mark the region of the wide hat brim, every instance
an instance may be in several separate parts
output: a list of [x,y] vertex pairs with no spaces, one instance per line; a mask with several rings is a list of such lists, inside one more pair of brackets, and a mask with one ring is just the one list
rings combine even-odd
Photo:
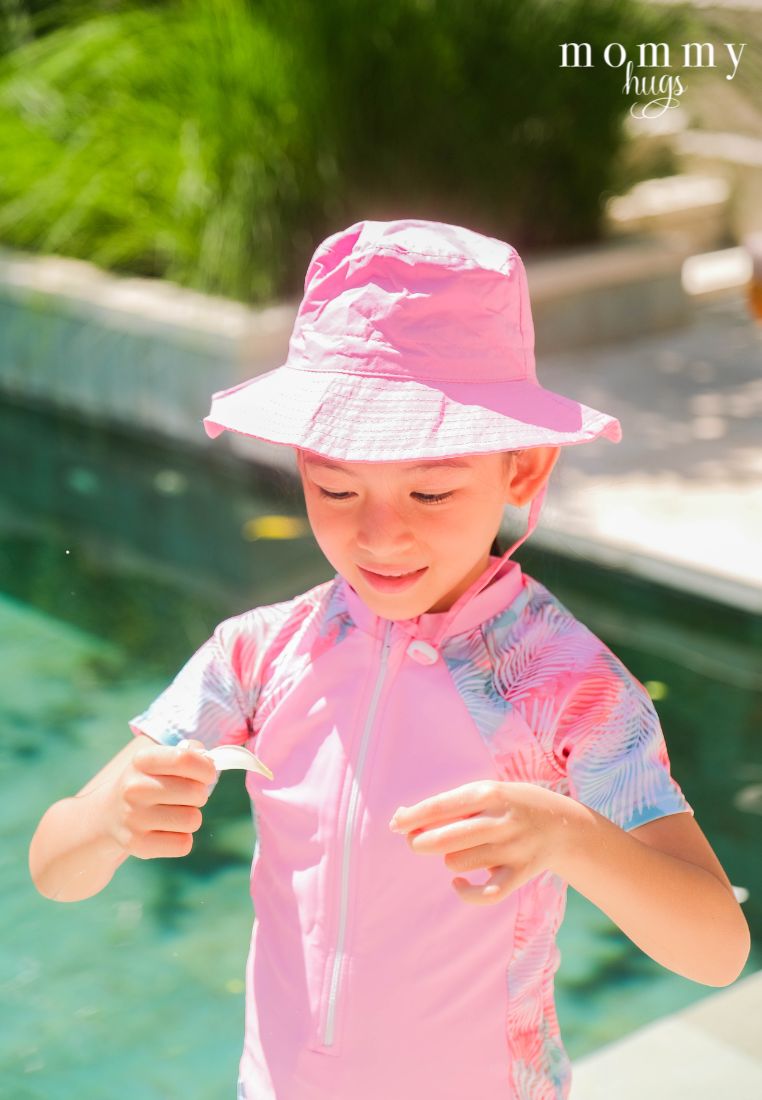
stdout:
[[600,436],[619,443],[622,435],[619,419],[538,385],[529,379],[488,382],[425,382],[341,371],[311,371],[285,365],[212,395],[211,412],[201,421],[210,439],[227,430],[272,443],[303,449],[340,461],[355,462],[408,461],[418,458],[433,459],[541,446],[565,446],[588,442]]

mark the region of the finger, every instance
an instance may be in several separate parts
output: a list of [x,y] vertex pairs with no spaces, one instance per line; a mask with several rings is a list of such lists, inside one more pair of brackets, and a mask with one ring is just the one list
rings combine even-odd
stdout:
[[494,784],[490,781],[477,781],[434,796],[418,803],[411,807],[399,807],[390,821],[390,826],[396,831],[408,832],[414,828],[425,827],[473,815],[485,808],[492,801]]
[[452,880],[452,885],[463,900],[470,903],[481,905],[493,904],[502,900],[520,886],[523,881],[523,876],[508,865],[488,868],[491,873],[489,879],[481,884],[471,884],[465,878],[457,877]]
[[166,858],[179,858],[188,855],[192,849],[193,839],[193,834],[154,831],[135,838],[129,849],[130,854],[141,859]]
[[449,870],[467,872],[482,869],[492,870],[505,864],[505,849],[500,850],[497,845],[490,843],[447,853],[444,859],[445,864]]
[[[489,845],[497,840],[498,824],[494,818],[479,813],[471,817],[444,824],[411,831],[407,836],[408,844],[413,850],[422,854],[446,854],[482,845]],[[499,830],[500,839],[506,840],[505,827]]]
[[146,790],[151,792],[149,800],[154,805],[178,805],[198,807],[204,806],[208,800],[210,792],[205,784],[191,779],[166,775],[162,776],[147,775],[137,781],[137,785],[133,789],[142,795],[141,801],[146,801],[145,796]]
[[203,823],[202,815],[198,807],[174,805],[159,805],[150,808],[150,810],[136,815],[138,829],[144,829],[145,833],[154,832],[192,833],[198,831]]
[[133,761],[136,767],[148,774],[157,775],[173,775],[185,778],[193,779],[206,785],[214,781],[217,776],[217,771],[212,760],[199,749],[157,745],[142,748],[136,753]]

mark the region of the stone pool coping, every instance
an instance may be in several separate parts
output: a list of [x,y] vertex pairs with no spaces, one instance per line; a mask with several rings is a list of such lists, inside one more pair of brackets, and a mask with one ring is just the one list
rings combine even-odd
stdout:
[[744,292],[736,287],[725,296],[698,303],[690,324],[667,333],[647,334],[638,340],[545,357],[537,366],[542,384],[620,418],[624,437],[617,445],[601,440],[563,450],[550,481],[548,494],[534,542],[601,562],[756,613],[762,612],[762,572],[759,549],[762,544],[762,455],[758,444],[762,414],[762,325],[751,318]]
[[574,1062],[570,1100],[641,1100],[645,1097],[668,1100],[713,1100],[725,1096],[738,1100],[751,1100],[762,1095],[762,1045],[760,1041],[759,1022],[762,1017],[762,971],[758,971],[680,1011],[643,1027]]

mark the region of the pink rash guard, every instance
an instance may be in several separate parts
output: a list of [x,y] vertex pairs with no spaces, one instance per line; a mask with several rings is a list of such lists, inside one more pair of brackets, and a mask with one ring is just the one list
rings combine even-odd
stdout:
[[[272,769],[275,779],[245,773],[258,833],[250,877],[255,920],[246,970],[245,1038],[238,1079],[238,1100],[459,1100],[561,1100],[568,1097],[571,1074],[554,1007],[554,975],[561,957],[554,941],[565,909],[566,883],[551,872],[540,873],[497,904],[473,905],[459,899],[442,858],[417,854],[387,824],[395,809],[473,781],[528,781],[579,799],[626,830],[691,808],[673,778],[658,717],[646,690],[615,655],[541,584],[508,559],[492,581],[462,606],[440,638],[443,612],[398,622],[378,617],[340,575],[300,595],[225,619],[130,729],[168,745],[190,736],[207,744],[245,743]],[[485,882],[486,870],[465,877]]]

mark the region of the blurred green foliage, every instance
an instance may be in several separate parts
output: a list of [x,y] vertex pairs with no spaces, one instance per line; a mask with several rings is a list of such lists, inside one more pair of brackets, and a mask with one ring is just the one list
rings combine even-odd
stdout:
[[[375,5],[365,0],[97,0],[0,0],[7,53],[0,61],[0,239],[10,246],[86,258],[111,270],[167,278],[196,289],[253,302],[299,293],[310,251],[324,235],[361,218],[416,216],[458,221],[531,250],[596,239],[604,199],[621,185],[618,164],[625,138],[622,123],[634,96],[623,93],[624,70],[603,64],[603,48],[618,41],[631,53],[640,41],[678,41],[684,10],[626,0],[393,0]],[[592,45],[594,68],[560,68],[562,42],[585,41]]]
[[185,0],[167,5],[125,7],[112,13],[99,13],[37,38],[5,57],[0,74],[0,239],[17,247],[81,257],[116,271],[163,277],[209,292],[258,301],[277,293],[282,284],[293,228],[308,221],[310,198],[317,193],[318,136],[294,98],[291,75],[295,66],[290,46],[244,0]]

